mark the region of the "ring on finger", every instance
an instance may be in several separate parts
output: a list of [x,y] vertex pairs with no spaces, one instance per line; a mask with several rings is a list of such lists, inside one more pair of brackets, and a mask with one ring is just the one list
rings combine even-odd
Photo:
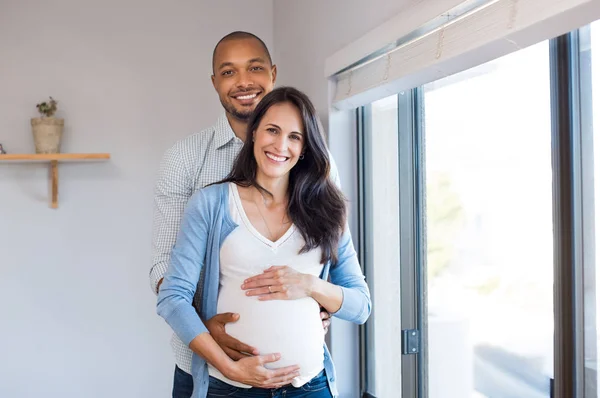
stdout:
[[269,293],[273,293],[271,285],[268,286]]

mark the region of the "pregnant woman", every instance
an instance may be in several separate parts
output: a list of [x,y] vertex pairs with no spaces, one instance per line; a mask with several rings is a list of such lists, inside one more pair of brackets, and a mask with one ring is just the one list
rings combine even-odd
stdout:
[[[173,250],[169,269],[160,288],[157,311],[195,354],[193,358],[194,398],[217,397],[337,397],[337,392],[334,366],[324,341],[324,332],[320,317],[321,307],[336,317],[356,323],[364,323],[371,312],[370,296],[346,224],[346,208],[342,194],[329,178],[329,157],[315,109],[309,99],[295,88],[283,87],[274,90],[262,99],[249,122],[248,139],[238,157],[230,175],[222,182],[200,190],[190,199],[182,220],[181,230]],[[224,312],[238,313],[240,317],[236,323],[227,324],[227,334],[256,348],[258,353],[236,361],[232,360],[211,337],[202,321]]]

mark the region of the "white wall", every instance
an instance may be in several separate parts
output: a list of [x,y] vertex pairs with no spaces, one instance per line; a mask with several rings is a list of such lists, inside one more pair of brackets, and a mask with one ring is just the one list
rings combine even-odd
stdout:
[[155,298],[148,286],[152,213],[152,193],[156,170],[163,151],[176,140],[213,123],[221,107],[209,81],[211,52],[218,39],[231,30],[250,30],[273,45],[273,0],[242,2],[234,0],[209,1],[107,0],[102,1],[54,0],[3,0],[0,4],[0,141],[10,153],[34,152],[28,118],[35,116],[35,104],[51,95],[59,100],[60,115],[66,118],[63,152],[110,152],[113,159],[104,163],[60,164],[59,210],[50,210],[46,165],[0,163],[0,301],[3,306],[0,336],[0,397],[21,398],[37,396],[62,398],[151,397],[170,397],[173,361],[169,346],[170,329],[155,313]]
[[[324,75],[325,59],[348,44],[356,40],[385,21],[418,2],[418,0],[331,0],[327,1],[311,0],[303,1],[275,1],[274,6],[274,21],[275,59],[279,69],[278,85],[292,85],[304,91],[314,103],[325,126],[337,126],[329,135],[330,148],[338,165],[343,188],[352,206],[356,201],[356,140],[353,112],[340,112],[330,113],[329,104],[328,82]],[[358,328],[350,324],[335,320],[330,333],[332,353],[338,373],[338,384],[342,398],[357,398],[359,394],[359,380]],[[356,239],[356,229],[355,216],[351,214],[351,226]]]
[[325,125],[329,109],[327,81],[324,77],[325,69],[325,59],[402,11],[422,0],[331,0],[327,1],[311,0],[301,1],[274,1],[275,60],[279,68],[278,85],[294,85],[308,94],[319,111]]

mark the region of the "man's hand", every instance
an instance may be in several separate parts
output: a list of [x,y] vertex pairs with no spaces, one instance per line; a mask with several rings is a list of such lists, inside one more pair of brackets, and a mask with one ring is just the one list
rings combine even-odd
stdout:
[[330,318],[331,318],[331,314],[328,312],[322,307],[321,306],[321,311],[320,315],[321,317],[325,335],[328,333],[328,330],[331,323]]
[[218,314],[209,320],[204,322],[212,337],[223,350],[232,360],[236,361],[240,359],[248,357],[250,355],[258,355],[259,353],[257,349],[243,343],[227,334],[225,330],[225,326],[227,323],[236,322],[239,318],[239,314],[229,313],[224,313],[222,314]]

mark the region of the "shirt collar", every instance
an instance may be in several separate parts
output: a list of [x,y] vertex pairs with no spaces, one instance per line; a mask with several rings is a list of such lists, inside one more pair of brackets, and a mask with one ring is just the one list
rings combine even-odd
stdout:
[[236,137],[234,132],[231,127],[224,111],[221,115],[218,119],[214,127],[215,129],[215,141],[217,149],[221,148],[232,140]]

